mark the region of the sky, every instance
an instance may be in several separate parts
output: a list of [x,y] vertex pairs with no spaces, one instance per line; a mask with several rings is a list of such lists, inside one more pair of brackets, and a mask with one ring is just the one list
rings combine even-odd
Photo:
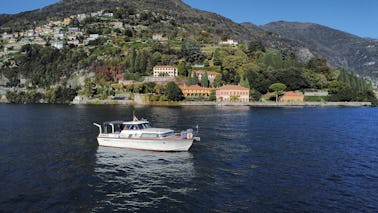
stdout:
[[[182,0],[193,8],[195,8],[217,13],[239,23],[244,22],[251,22],[257,25],[263,25],[270,22],[282,20],[286,21],[307,22],[316,23],[357,35],[361,37],[366,37],[378,39],[378,0]],[[24,11],[37,9],[59,1],[57,0],[0,0],[0,13],[5,13],[12,14]]]

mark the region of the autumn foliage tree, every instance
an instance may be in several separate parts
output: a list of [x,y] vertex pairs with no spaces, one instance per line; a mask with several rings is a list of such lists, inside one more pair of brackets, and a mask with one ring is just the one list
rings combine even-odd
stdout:
[[121,67],[119,66],[107,65],[103,65],[105,66],[96,66],[95,71],[96,69],[96,77],[98,80],[105,81],[111,81],[115,82],[121,79],[122,78],[122,74]]

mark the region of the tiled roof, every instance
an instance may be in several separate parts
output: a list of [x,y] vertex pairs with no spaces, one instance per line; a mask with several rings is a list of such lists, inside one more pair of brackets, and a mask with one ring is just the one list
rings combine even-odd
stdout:
[[196,85],[190,85],[192,86],[187,86],[179,87],[183,90],[212,90],[212,88],[200,87],[202,86]]
[[[221,74],[217,72],[207,71],[208,75],[219,75]],[[203,70],[199,70],[195,72],[198,74],[202,74],[201,75],[205,73],[205,71]]]
[[217,89],[220,90],[248,90],[250,89],[237,85],[225,85],[219,88]]
[[176,66],[172,66],[166,65],[168,66],[154,66],[154,68],[178,68]]

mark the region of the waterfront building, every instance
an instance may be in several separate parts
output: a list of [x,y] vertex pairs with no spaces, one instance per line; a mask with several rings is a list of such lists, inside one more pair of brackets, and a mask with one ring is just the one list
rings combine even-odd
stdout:
[[304,95],[302,93],[298,93],[290,91],[288,92],[286,92],[283,94],[284,95],[280,97],[279,101],[282,102],[304,102]]
[[238,85],[224,85],[216,90],[216,98],[217,102],[249,102],[249,93],[250,95],[249,89]]
[[163,76],[167,76],[176,77],[178,74],[178,70],[176,66],[155,66],[153,69],[153,76],[156,77]]
[[183,86],[179,88],[182,90],[184,97],[209,97],[212,90],[214,90],[213,88],[209,88],[203,87],[196,85],[193,85],[189,86]]

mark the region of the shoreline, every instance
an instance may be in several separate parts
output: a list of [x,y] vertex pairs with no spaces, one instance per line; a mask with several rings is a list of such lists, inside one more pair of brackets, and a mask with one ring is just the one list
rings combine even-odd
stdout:
[[248,103],[242,102],[216,102],[204,101],[182,102],[159,102],[139,103],[132,101],[123,101],[111,100],[113,101],[106,100],[100,101],[98,100],[94,102],[88,101],[89,102],[74,103],[74,102],[70,104],[77,105],[134,105],[157,106],[239,106],[262,107],[371,107],[373,103],[369,102],[301,102],[296,103],[292,102],[288,103],[278,102],[279,103],[273,102],[246,102]]
[[241,106],[262,107],[363,107],[372,106],[372,102],[311,102],[291,103],[286,103],[264,102],[250,102],[246,103],[226,102],[214,102],[209,104],[205,104],[195,103],[186,102],[186,103],[180,105],[201,105],[228,106]]

